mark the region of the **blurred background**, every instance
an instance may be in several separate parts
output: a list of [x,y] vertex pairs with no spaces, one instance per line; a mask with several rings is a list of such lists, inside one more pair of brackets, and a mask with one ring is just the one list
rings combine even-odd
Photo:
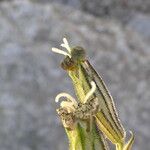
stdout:
[[78,45],[82,46],[87,50],[87,54],[90,61],[103,78],[115,101],[119,114],[121,120],[127,132],[131,129],[135,134],[136,139],[133,150],[150,150],[150,55],[150,0],[16,0],[0,0],[0,150],[64,150],[68,149],[68,142],[63,128],[55,110],[58,106],[54,101],[56,95],[61,92],[64,91],[74,95],[71,81],[65,71],[60,68],[60,63],[64,57],[51,52],[51,47],[59,47],[63,37],[66,36],[71,45]]

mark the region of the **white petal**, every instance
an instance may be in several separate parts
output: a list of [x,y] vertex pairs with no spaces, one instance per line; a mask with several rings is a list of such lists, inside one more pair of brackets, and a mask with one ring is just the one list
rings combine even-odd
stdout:
[[92,86],[91,90],[87,93],[84,99],[84,103],[85,102],[92,96],[96,89],[96,85],[94,81],[91,81],[91,86]]
[[61,54],[67,56],[69,56],[71,59],[71,55],[64,51],[57,48],[52,48],[52,51],[56,53]]
[[70,95],[67,93],[61,93],[57,95],[55,99],[55,102],[59,102],[59,99],[62,97],[66,97],[67,99],[67,100],[71,101],[74,105],[75,106],[79,105],[78,104],[76,100]]

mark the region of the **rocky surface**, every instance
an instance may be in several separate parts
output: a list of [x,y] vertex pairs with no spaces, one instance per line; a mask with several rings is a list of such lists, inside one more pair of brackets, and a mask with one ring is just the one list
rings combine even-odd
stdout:
[[150,1],[148,0],[91,0],[93,1],[89,0],[30,0],[30,1],[42,3],[49,3],[54,2],[63,4],[67,5],[72,6],[79,9],[97,16],[104,17],[110,17],[115,18],[119,20],[123,21],[123,23],[126,23],[133,19],[137,13],[144,14],[149,14],[150,12]]
[[150,42],[150,14],[145,15],[143,14],[137,13],[129,22],[127,26],[129,26],[135,30],[142,36],[144,37],[144,39]]
[[50,50],[52,46],[58,46],[62,41],[62,37],[66,36],[73,45],[80,45],[86,48],[90,61],[101,74],[111,92],[119,111],[120,117],[127,131],[132,129],[136,136],[136,140],[133,150],[147,150],[150,146],[149,142],[150,138],[149,129],[150,119],[149,115],[150,111],[150,56],[149,41],[133,28],[134,23],[128,26],[124,27],[118,21],[103,19],[99,19],[68,7],[57,4],[38,4],[26,1],[16,1],[12,2],[1,2],[0,5],[0,89],[0,150],[55,150],[63,150],[67,149],[67,140],[59,119],[56,114],[55,110],[57,107],[54,101],[56,94],[63,91],[73,94],[71,82],[65,72],[59,66],[62,57],[52,53]]
[[148,13],[150,13],[150,1],[148,0],[92,0],[94,1],[88,0],[80,0],[81,4],[81,8],[84,10],[96,15],[101,16],[116,16],[120,18],[121,20],[121,17],[125,17],[123,18],[130,17],[127,15],[130,15],[135,12]]
[[91,0],[93,1],[89,0],[31,0],[29,1],[35,2],[39,2],[40,4],[47,3],[47,4],[52,3],[60,3],[66,5],[71,6],[75,8],[91,14],[98,17],[106,18],[110,19],[115,19],[119,21],[124,25],[128,26],[128,25],[138,32],[145,38],[149,40],[150,34],[150,27],[149,29],[150,21],[150,1],[148,0]]

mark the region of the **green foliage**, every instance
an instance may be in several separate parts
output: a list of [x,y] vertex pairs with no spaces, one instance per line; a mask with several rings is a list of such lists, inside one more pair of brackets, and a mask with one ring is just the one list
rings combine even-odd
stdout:
[[[61,119],[67,133],[70,145],[70,150],[108,150],[107,142],[105,138],[109,139],[112,143],[116,145],[116,150],[131,150],[132,145],[134,141],[134,136],[131,132],[132,135],[129,141],[125,144],[126,133],[120,121],[112,98],[106,87],[105,83],[92,66],[86,58],[85,51],[82,47],[78,46],[71,49],[66,39],[63,39],[64,43],[60,45],[67,49],[68,53],[63,51],[56,48],[51,49],[55,52],[62,54],[66,56],[61,65],[64,70],[66,70],[72,80],[75,91],[77,97],[77,101],[67,93],[60,93],[56,98],[56,102],[62,97],[66,97],[65,101],[61,102],[61,106],[57,111]],[[98,126],[99,131],[96,130]]]

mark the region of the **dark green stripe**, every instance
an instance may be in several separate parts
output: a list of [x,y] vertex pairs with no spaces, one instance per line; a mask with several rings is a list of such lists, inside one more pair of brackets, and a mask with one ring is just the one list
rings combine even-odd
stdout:
[[[110,101],[112,105],[113,111],[116,112],[114,109],[114,105],[112,103],[112,99],[111,99],[109,94],[108,91],[107,91],[105,86],[104,85],[103,81],[102,80],[98,74],[91,65],[87,60],[87,62],[90,68],[91,71],[91,75],[90,73],[87,75],[84,76],[90,76],[91,77],[93,81],[95,81],[97,88],[97,89],[102,97],[106,106],[108,112],[110,116],[110,117],[114,123],[115,127],[120,130],[119,131],[121,134],[122,136],[122,134],[119,123],[118,122],[114,120],[114,118],[111,113],[110,113],[108,104],[106,99],[105,98],[105,97],[99,87],[97,83],[94,78],[94,75],[95,73],[97,77],[99,80],[100,80],[103,87],[107,94],[109,95]],[[82,65],[82,67],[86,70],[88,71],[86,71],[88,74],[89,71]],[[116,134],[120,137],[118,134],[118,133]],[[116,116],[115,112],[114,115]],[[94,74],[93,74],[92,72],[94,72]],[[112,123],[111,126],[113,126]]]
[[105,84],[102,79],[98,74],[93,67],[89,62],[90,61],[86,61],[88,64],[90,68],[94,73],[99,80],[103,88],[106,93],[106,97],[107,95],[110,100],[112,108],[115,113],[114,112],[115,120],[114,121],[118,124],[116,124],[119,129],[121,134],[123,134],[121,130],[124,130],[118,118],[118,113],[117,115],[116,109],[114,105],[113,100],[108,90],[107,89]]

